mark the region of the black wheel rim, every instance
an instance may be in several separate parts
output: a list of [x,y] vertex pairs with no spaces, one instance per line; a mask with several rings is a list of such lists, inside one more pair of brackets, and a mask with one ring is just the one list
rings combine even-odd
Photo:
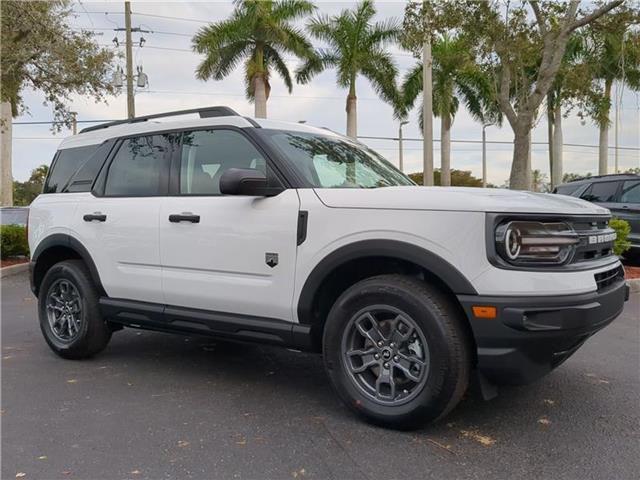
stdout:
[[47,318],[52,334],[60,341],[68,343],[74,340],[79,334],[82,323],[82,304],[80,295],[77,289],[73,283],[66,279],[57,279],[50,287],[47,294],[46,303]]
[[344,331],[342,339],[342,360],[350,378],[359,391],[374,402],[387,406],[396,406],[406,403],[419,394],[427,380],[429,369],[429,353],[427,341],[417,323],[408,315],[395,307],[384,305],[374,305],[361,310],[352,317]]

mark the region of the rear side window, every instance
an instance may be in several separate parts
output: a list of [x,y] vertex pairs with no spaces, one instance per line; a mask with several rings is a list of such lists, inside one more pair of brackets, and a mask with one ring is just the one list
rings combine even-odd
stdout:
[[78,169],[82,165],[91,157],[98,147],[98,145],[93,145],[89,146],[60,150],[54,160],[50,171],[44,186],[43,193],[60,193],[68,183],[72,176]]
[[582,199],[593,202],[615,202],[619,182],[600,182],[592,184],[581,196]]
[[582,185],[576,185],[567,184],[563,185],[557,186],[553,193],[564,195],[571,195],[577,191],[580,187]]
[[640,181],[624,181],[620,202],[623,203],[627,203],[640,204]]
[[89,158],[76,172],[69,181],[68,185],[64,188],[63,192],[87,192],[91,191],[94,181],[113,146],[114,142],[113,140],[109,140],[100,145],[94,153]]
[[175,136],[168,135],[154,135],[124,139],[110,165],[105,184],[105,196],[152,196],[163,195],[167,193],[169,163],[174,142],[172,141]]

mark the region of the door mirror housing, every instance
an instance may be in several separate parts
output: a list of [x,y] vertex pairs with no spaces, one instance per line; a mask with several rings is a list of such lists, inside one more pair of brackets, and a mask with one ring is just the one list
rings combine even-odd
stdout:
[[275,196],[282,192],[283,188],[279,187],[270,186],[268,181],[264,173],[256,169],[251,169],[229,168],[224,172],[220,178],[220,193],[227,195],[264,196]]

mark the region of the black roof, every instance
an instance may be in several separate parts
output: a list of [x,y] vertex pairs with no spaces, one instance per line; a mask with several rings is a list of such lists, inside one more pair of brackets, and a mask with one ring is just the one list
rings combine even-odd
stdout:
[[640,178],[640,175],[635,174],[631,173],[620,173],[618,174],[612,174],[593,176],[578,179],[565,183],[565,184],[587,183],[591,183],[600,182],[618,179],[636,179]]

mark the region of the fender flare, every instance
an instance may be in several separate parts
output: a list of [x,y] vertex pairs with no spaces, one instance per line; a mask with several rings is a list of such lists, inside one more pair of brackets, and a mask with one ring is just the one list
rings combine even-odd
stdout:
[[345,245],[332,252],[317,264],[307,278],[301,291],[297,307],[298,321],[303,324],[308,323],[312,317],[312,311],[315,294],[327,276],[338,267],[349,261],[366,257],[387,257],[410,262],[423,268],[438,277],[454,294],[477,295],[477,291],[467,279],[459,270],[444,259],[430,251],[415,245],[401,241],[376,239],[359,241]]
[[36,284],[35,274],[37,266],[38,260],[43,253],[52,248],[57,247],[64,247],[74,251],[85,263],[96,286],[101,294],[105,292],[96,266],[90,254],[84,245],[72,235],[56,233],[44,238],[38,245],[32,255],[30,272],[31,280],[31,289],[37,297],[40,283]]

